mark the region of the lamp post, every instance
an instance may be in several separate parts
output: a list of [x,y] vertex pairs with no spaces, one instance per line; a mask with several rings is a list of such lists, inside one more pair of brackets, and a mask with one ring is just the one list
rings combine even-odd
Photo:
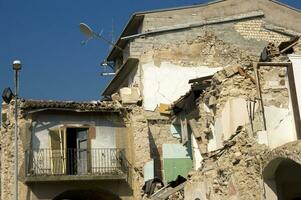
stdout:
[[21,61],[17,60],[16,60],[14,61],[13,62],[13,69],[15,72],[15,106],[14,110],[15,130],[15,200],[18,200],[18,102],[19,84],[19,72],[21,69]]

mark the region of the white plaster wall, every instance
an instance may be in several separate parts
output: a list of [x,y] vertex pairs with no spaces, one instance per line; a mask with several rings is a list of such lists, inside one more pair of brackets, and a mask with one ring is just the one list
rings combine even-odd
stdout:
[[294,77],[296,89],[298,101],[299,109],[299,113],[301,113],[301,77],[301,55],[289,55],[289,57],[292,63],[294,73]]
[[[207,149],[209,152],[212,151],[216,150],[219,146],[220,148],[222,144],[221,142],[221,135],[218,136],[220,137],[218,140],[216,133],[222,131],[216,130],[215,131],[215,127],[219,128],[221,127],[217,124],[220,123],[220,120],[217,120],[213,123],[215,124],[210,124],[210,126],[211,134],[209,134],[208,139]],[[210,108],[204,103],[203,104],[203,105],[205,112],[209,113],[212,112]],[[220,144],[217,143],[219,140]]]
[[95,120],[96,126],[96,138],[91,140],[91,148],[114,148],[116,147],[115,132],[114,124],[111,122],[107,120],[101,119],[97,119]]
[[279,108],[272,106],[268,107],[266,106],[264,107],[265,111],[265,115],[267,127],[268,146],[272,148],[275,148],[289,142],[293,141],[297,139],[296,136],[294,128],[294,122],[293,115],[290,109],[283,108]]
[[[39,115],[37,120],[33,122],[32,139],[32,148],[37,149],[34,153],[35,159],[41,158],[44,154],[39,155],[38,149],[43,149],[41,148],[49,149],[51,148],[49,130],[54,129],[59,129],[59,127],[63,125],[74,126],[78,126],[82,125],[87,126],[95,126],[96,130],[96,137],[93,139],[91,139],[91,149],[102,148],[116,148],[115,129],[114,124],[110,120],[103,116],[91,115],[53,115]],[[105,150],[102,152],[92,150],[91,155],[92,159],[92,170],[98,170],[106,165],[110,165],[112,166],[117,165],[117,161],[110,158],[115,158],[115,151]],[[50,160],[41,159],[39,162],[43,167],[42,167],[45,173],[45,167],[48,166],[48,170],[51,171],[51,164]]]
[[241,98],[234,98],[227,101],[222,111],[221,118],[222,131],[224,140],[227,140],[235,133],[238,126],[242,126],[248,123],[249,123],[249,116],[247,108],[247,103],[245,99]]
[[[268,147],[275,148],[289,142],[297,140],[297,136],[295,128],[295,122],[293,112],[293,108],[291,100],[291,94],[290,94],[288,77],[286,74],[286,87],[288,88],[289,96],[289,108],[278,108],[273,106],[265,107],[265,115],[267,126],[267,131]],[[299,106],[300,105],[301,97],[301,78],[300,80],[301,74],[301,55],[288,55],[293,65],[294,76],[297,95],[298,101]],[[299,112],[301,108],[300,106],[299,107]]]
[[35,149],[49,148],[50,147],[49,138],[48,132],[49,132],[47,128],[43,128],[49,126],[53,127],[53,125],[50,125],[50,122],[33,122],[32,127],[33,127],[32,134],[32,148]]
[[32,148],[50,148],[49,135],[49,129],[58,129],[62,125],[66,124],[71,126],[72,125],[81,125],[96,126],[96,138],[91,140],[91,148],[116,148],[115,139],[115,131],[114,124],[107,119],[103,117],[98,117],[94,115],[89,116],[89,115],[76,116],[68,115],[40,115],[38,119],[33,122],[32,143]]
[[201,166],[201,165],[203,158],[200,152],[200,150],[198,146],[197,142],[194,136],[192,135],[191,134],[192,141],[193,153],[194,165],[194,169],[196,170],[200,168]]
[[[207,149],[209,152],[218,149],[219,146],[220,148],[222,143],[221,143],[221,139],[217,139],[217,137],[216,133],[220,132],[221,131],[216,131],[215,127],[219,127],[220,126],[216,124],[218,123],[216,120],[214,127],[211,123],[210,125],[211,133],[213,133],[209,135]],[[220,143],[220,144],[217,144],[218,140]]]
[[150,62],[142,65],[143,75],[142,84],[143,82],[143,106],[145,110],[154,111],[159,104],[162,103],[169,104],[173,102],[190,90],[190,84],[187,83],[191,79],[207,76],[213,74],[223,68],[209,68],[205,66],[195,67],[189,67],[172,64],[168,62],[162,62],[159,67],[154,64],[154,62]]
[[233,98],[228,100],[225,104],[223,109],[219,117],[216,118],[214,125],[215,126],[211,125],[212,137],[213,138],[209,138],[208,149],[208,151],[213,151],[217,149],[222,147],[223,143],[223,141],[228,140],[234,133],[235,135],[236,129],[240,126],[242,126],[249,123],[249,115],[247,109],[247,103],[245,99],[241,98]]
[[144,174],[143,172],[144,176],[144,182],[145,182],[149,180],[154,178],[154,161],[152,158],[152,160],[146,163],[143,168]]

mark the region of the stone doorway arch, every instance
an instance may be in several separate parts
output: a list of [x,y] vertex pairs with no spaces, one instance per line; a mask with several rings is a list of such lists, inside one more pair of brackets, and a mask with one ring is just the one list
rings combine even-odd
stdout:
[[53,199],[54,200],[121,200],[119,197],[107,191],[96,189],[88,190],[77,189],[73,190],[68,190],[60,194]]
[[265,199],[272,200],[296,200],[301,199],[301,165],[293,160],[288,158],[282,158],[280,157],[273,160],[265,167],[263,172],[264,186],[265,193],[264,195]]

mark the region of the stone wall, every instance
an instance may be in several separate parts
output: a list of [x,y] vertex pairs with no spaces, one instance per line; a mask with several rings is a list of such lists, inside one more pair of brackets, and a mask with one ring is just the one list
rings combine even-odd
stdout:
[[[142,37],[134,39],[130,44],[130,56],[139,58],[139,67],[133,81],[132,86],[139,87],[142,95],[144,90],[143,81],[143,73],[142,66],[147,63],[153,62],[155,66],[160,67],[162,62],[168,62],[179,66],[188,67],[200,67],[204,66],[213,67],[221,67],[225,69],[215,74],[211,82],[211,86],[207,88],[198,100],[199,110],[199,117],[197,120],[198,127],[206,139],[201,142],[208,146],[212,125],[218,117],[220,117],[225,105],[230,99],[237,98],[245,99],[246,101],[253,100],[257,97],[256,85],[251,79],[239,74],[237,67],[243,68],[244,72],[255,78],[251,63],[259,60],[259,56],[263,48],[270,42],[278,43],[290,39],[286,36],[263,28],[266,23],[264,18],[258,18],[256,19],[248,19],[235,22],[220,24],[169,32]],[[164,125],[160,125],[162,117],[155,112],[151,114],[157,120],[148,120],[146,116],[148,112],[144,111],[140,108],[136,107],[131,116],[133,131],[133,139],[135,156],[134,161],[135,176],[137,185],[134,190],[136,197],[140,196],[139,191],[143,183],[143,166],[151,159],[150,152],[152,152],[149,135],[150,129],[156,130],[160,127],[164,129]],[[263,88],[264,98],[265,105],[269,106],[273,105],[279,108],[288,108],[288,89],[284,88],[275,90]],[[145,16],[144,27],[145,31],[149,27],[159,27],[170,23],[174,23],[177,18],[173,15],[167,19],[167,15],[157,16],[155,15]],[[283,86],[283,70],[273,69],[264,69],[260,71],[262,84],[269,82],[266,76],[271,77],[275,76],[277,81],[277,86]],[[167,130],[163,137],[153,138],[159,146],[163,143],[176,142],[174,138],[168,138],[172,135]],[[261,114],[257,113],[256,129],[261,131],[263,127]],[[252,135],[250,125],[245,126],[249,135]],[[190,21],[198,20],[192,16]],[[258,100],[254,100],[257,101],[256,110],[258,107]],[[168,119],[163,118],[168,124]],[[249,177],[250,182],[253,177]],[[205,104],[207,108],[203,108]]]
[[232,199],[230,200],[269,199],[273,199],[267,195],[269,195],[263,178],[266,172],[270,176],[274,174],[279,164],[284,160],[290,160],[300,164],[300,141],[291,142],[284,145],[273,150],[271,150],[265,145],[258,144],[258,143],[254,138],[250,138],[246,130],[243,130],[226,142],[224,148],[206,155],[204,158],[203,166],[197,171],[191,172],[189,180],[185,188],[184,199],[195,199],[195,198],[215,200],[215,199],[224,200]]
[[[14,149],[15,146],[14,141],[14,133],[15,129],[14,122],[14,100],[8,105],[3,104],[2,109],[2,123],[0,140],[1,146],[1,199],[13,199],[15,193],[14,188],[14,182],[15,178],[14,169],[14,160],[15,162]],[[25,173],[24,152],[25,133],[23,130],[27,129],[26,122],[28,121],[19,115],[19,131],[18,150],[19,154],[18,155],[18,172],[19,180],[18,178],[19,196],[20,199],[26,199],[29,191],[24,183]]]
[[142,66],[147,63],[152,63],[159,68],[162,62],[166,62],[185,67],[223,67],[237,65],[246,65],[253,61],[259,61],[258,57],[265,46],[270,42],[278,43],[289,39],[289,37],[263,28],[266,23],[264,18],[251,19],[253,18],[238,21],[188,29],[174,31],[146,36],[134,39],[129,43],[130,49],[129,57],[134,57],[139,59],[139,64],[138,69],[131,79],[133,81],[130,86],[138,86],[142,95],[144,89],[143,82],[143,71]]
[[216,1],[210,2],[200,5],[195,5],[191,7],[188,6],[186,9],[172,9],[167,11],[157,12],[151,12],[147,13],[144,17],[144,22],[142,27],[142,31],[145,31],[157,29],[161,27],[168,27],[183,24],[200,22],[204,20],[220,18],[224,18],[254,11],[262,11],[267,19],[268,22],[273,23],[278,26],[282,26],[285,21],[285,28],[295,30],[301,32],[301,28],[296,26],[296,24],[300,24],[300,11],[281,5],[276,2],[264,0],[255,0],[251,1],[239,0],[228,0],[226,1]]
[[[238,98],[245,99],[246,102],[251,101],[256,102],[257,106],[254,107],[254,118],[252,124],[247,123],[240,127],[237,126],[236,132],[232,132],[230,139],[221,138],[221,144],[217,149],[202,153],[204,160],[200,169],[191,173],[190,181],[185,188],[185,199],[193,199],[197,198],[214,200],[229,199],[273,199],[265,193],[269,193],[264,178],[264,170],[270,171],[269,174],[273,174],[281,161],[288,159],[300,164],[300,142],[296,138],[288,140],[294,132],[294,126],[289,124],[283,126],[282,122],[285,121],[285,117],[292,114],[288,85],[288,80],[286,68],[280,67],[261,67],[259,72],[263,103],[266,111],[265,116],[267,123],[267,130],[263,132],[267,132],[268,142],[263,144],[260,135],[264,128],[262,115],[255,82],[251,80],[256,78],[251,63],[248,65],[241,65],[248,77],[238,72],[237,66],[227,67],[215,74],[211,80],[211,84],[201,95],[197,101],[199,117],[197,119],[200,131],[203,136],[200,142],[209,146],[211,135],[216,129],[214,125],[217,119],[222,115],[226,105],[229,100]],[[283,127],[281,133],[285,133],[281,142],[275,145],[275,141],[269,140],[277,140],[277,128],[271,128],[271,123],[276,123],[276,126]],[[242,118],[243,109],[239,104],[234,104],[231,109],[233,113]],[[284,110],[287,110],[282,120],[277,121],[277,115]],[[273,58],[276,62],[280,59],[284,61],[288,60],[286,56],[285,58]],[[268,114],[270,108],[276,109],[270,114]],[[299,53],[297,45],[294,53]],[[234,121],[230,121],[228,125],[234,124]],[[253,130],[249,127],[253,125]],[[223,131],[223,135],[228,134]],[[209,138],[205,141],[203,138]]]
[[[40,198],[51,199],[60,193],[72,189],[95,189],[102,192],[105,190],[120,195],[120,198],[125,200],[132,199],[132,195],[133,189],[131,188],[132,182],[132,176],[126,181],[117,181],[113,180],[105,181],[92,181],[94,180],[87,181],[69,182],[59,181],[55,183],[51,182],[34,182],[29,185],[25,183],[25,150],[30,149],[31,147],[31,139],[32,131],[31,129],[32,115],[24,115],[24,110],[19,110],[18,121],[19,126],[18,155],[18,175],[19,199],[23,200],[38,199]],[[14,122],[14,100],[9,105],[2,103],[2,117],[0,141],[1,147],[1,166],[0,170],[1,174],[1,199],[5,200],[10,199],[14,199],[15,190],[14,189],[14,158],[15,160],[14,151],[14,133],[15,129]],[[132,136],[130,130],[132,126],[124,114],[124,120],[122,121],[114,115],[109,117],[111,120],[115,120],[114,122],[117,127],[115,132],[117,139],[116,138],[117,148],[126,148],[126,157],[131,164],[133,159],[132,141]],[[91,117],[83,122],[86,124]],[[133,174],[129,173],[130,177]]]
[[162,172],[163,168],[162,147],[163,143],[168,144],[175,144],[180,143],[179,139],[173,137],[170,131],[170,126],[171,120],[167,117],[161,116],[158,111],[156,112],[149,112],[144,110],[138,106],[133,106],[133,110],[130,114],[132,133],[133,135],[133,145],[134,157],[132,165],[133,173],[133,178],[134,199],[140,199],[141,195],[140,191],[144,183],[144,179],[143,168],[147,162],[153,159],[161,162],[160,163],[159,166],[155,167],[155,172],[159,177],[164,173]]

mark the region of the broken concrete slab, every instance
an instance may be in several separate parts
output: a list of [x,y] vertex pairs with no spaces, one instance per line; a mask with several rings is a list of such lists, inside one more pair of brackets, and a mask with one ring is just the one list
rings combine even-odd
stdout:
[[159,108],[159,112],[162,114],[169,114],[167,115],[171,114],[171,109],[170,104],[166,104],[160,103]]
[[124,104],[136,104],[140,99],[140,93],[138,88],[134,87],[124,87],[119,90],[120,98],[121,98],[121,102]]
[[195,182],[192,184],[193,183],[188,183],[185,185],[184,192],[185,199],[189,200],[202,199],[207,199],[207,197],[206,197],[208,185],[204,182]]

